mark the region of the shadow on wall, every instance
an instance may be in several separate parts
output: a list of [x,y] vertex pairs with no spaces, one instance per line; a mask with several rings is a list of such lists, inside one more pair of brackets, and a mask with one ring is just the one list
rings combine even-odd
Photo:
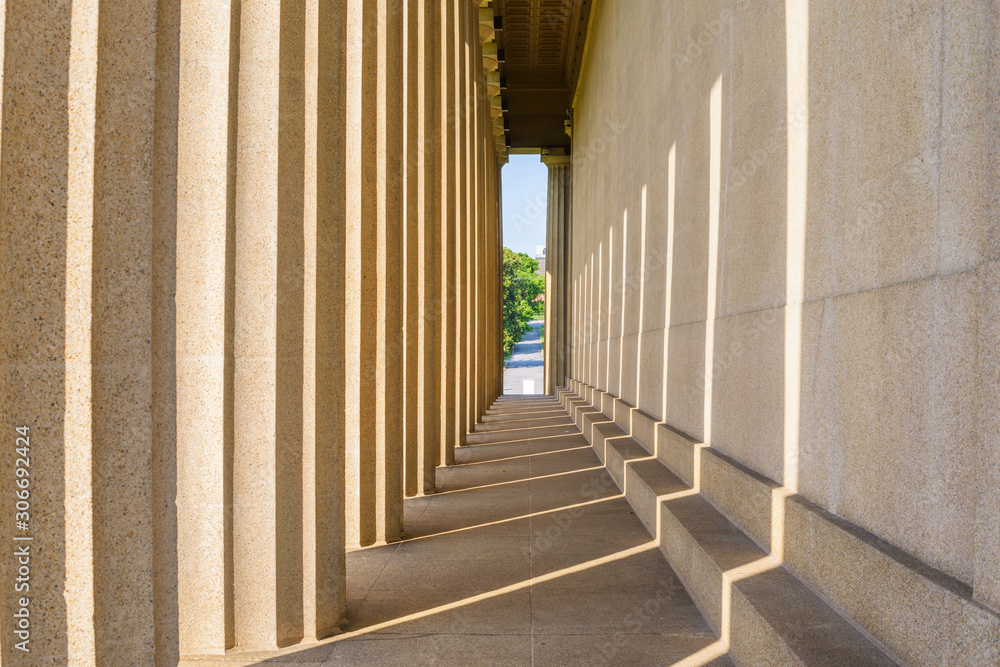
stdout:
[[[684,662],[696,666],[728,652],[730,640],[730,600],[735,583],[781,566],[785,500],[798,491],[802,316],[809,161],[809,0],[787,0],[783,20],[754,27],[752,12],[740,3],[715,17],[705,10],[696,50],[672,61],[667,85],[687,88],[696,80],[703,101],[691,124],[675,136],[637,137],[638,142],[667,144],[666,164],[656,183],[643,183],[637,198],[614,217],[603,238],[578,232],[574,286],[576,345],[572,373],[589,384],[606,391],[711,444],[722,389],[717,380],[743,387],[757,383],[763,396],[783,395],[783,405],[762,405],[759,397],[748,396],[743,400],[761,412],[779,410],[784,416],[779,430],[771,433],[784,442],[780,463],[765,470],[784,485],[773,497],[771,554],[726,571],[720,587],[721,639]],[[724,72],[713,79],[705,75],[713,50],[728,37],[745,61],[753,57],[776,75],[765,81],[728,81]],[[747,285],[722,284],[724,264],[729,271],[758,269],[775,285],[784,283],[783,293],[772,290],[769,302]],[[574,209],[611,213],[596,201],[586,201],[591,188],[578,187]],[[717,322],[720,315],[736,314],[747,305],[751,326]],[[783,231],[784,257],[779,257],[753,237],[762,233],[773,246]],[[774,341],[783,319],[784,361],[775,357]],[[783,168],[786,176],[783,192],[764,183]],[[758,35],[782,29],[784,39],[760,40]],[[733,142],[733,133],[750,133],[748,142]],[[780,229],[763,217],[781,215]],[[698,491],[699,462],[696,458],[694,494]],[[771,368],[752,379],[760,363]],[[726,219],[725,244],[721,235],[722,219]],[[722,395],[728,410],[733,397]],[[584,142],[598,139],[577,134]],[[580,217],[574,224],[593,224]],[[784,265],[784,277],[774,273]]]
[[[765,433],[785,442],[783,453],[763,466],[768,474],[797,490],[803,294],[809,153],[809,17],[807,0],[786,2],[784,22],[770,17],[767,32],[781,28],[784,39],[762,43],[753,34],[754,12],[741,4],[702,21],[719,29],[709,31],[719,41],[724,34],[736,41],[736,51],[773,65],[767,81],[728,81],[722,73],[714,78],[704,76],[711,49],[702,44],[696,56],[674,59],[668,81],[677,86],[689,86],[692,75],[703,91],[695,125],[687,125],[678,136],[635,137],[642,144],[654,139],[667,145],[665,170],[636,191],[636,201],[619,210],[616,223],[594,226],[594,231],[578,234],[575,325],[578,349],[574,374],[712,443],[714,427],[729,438],[728,414],[721,424],[715,414],[720,406],[728,413],[734,400],[726,386],[714,387],[717,376],[744,387],[759,365],[766,367],[755,379],[762,395],[744,397],[760,412],[783,412],[778,428]],[[760,267],[768,283],[762,287],[723,278]],[[593,188],[579,188],[576,209],[601,211],[602,207],[584,199]],[[768,184],[783,169],[786,183],[780,190]],[[732,142],[734,133],[751,133],[747,142]],[[605,228],[604,238],[594,238],[597,227]],[[595,170],[577,168],[583,177]],[[576,224],[591,226],[582,215]],[[601,137],[580,136],[585,143]]]
[[[983,340],[975,335],[977,309],[989,308],[976,294],[987,252],[981,228],[996,218],[976,198],[988,188],[970,172],[987,162],[970,145],[983,140],[980,130],[954,121],[939,128],[941,105],[956,118],[984,103],[938,78],[942,66],[980,92],[974,57],[982,57],[977,13],[987,6],[937,13],[873,6],[852,18],[834,3],[787,0],[772,12],[741,2],[726,3],[726,10],[686,2],[639,27],[621,13],[599,25],[628,26],[635,43],[657,45],[670,71],[657,70],[648,97],[601,94],[614,87],[642,79],[638,49],[611,48],[627,31],[600,42],[603,81],[583,81],[584,118],[625,117],[642,107],[667,119],[615,141],[605,169],[579,157],[574,165],[574,350],[571,376],[619,397],[779,484],[771,498],[770,557],[782,562],[788,501],[799,493],[946,574],[988,604],[999,543],[968,518],[996,506],[994,456],[983,457],[983,427],[972,424],[976,404],[995,405],[993,396],[983,398]],[[574,140],[586,144],[607,139],[594,121],[576,123]],[[971,222],[957,234],[942,200]],[[888,52],[892,76],[872,64],[871,54]],[[733,583],[753,574],[757,564],[730,572]],[[669,59],[690,36],[699,45]],[[895,53],[887,44],[901,39],[913,48]],[[951,144],[951,165],[936,152]]]

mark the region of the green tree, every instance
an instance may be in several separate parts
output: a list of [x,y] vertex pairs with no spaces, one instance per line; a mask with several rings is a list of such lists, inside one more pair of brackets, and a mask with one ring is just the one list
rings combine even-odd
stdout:
[[525,253],[516,253],[508,248],[504,248],[503,261],[503,344],[505,357],[510,355],[513,347],[529,328],[528,322],[544,313],[544,300],[545,282],[544,277],[537,275],[538,262]]

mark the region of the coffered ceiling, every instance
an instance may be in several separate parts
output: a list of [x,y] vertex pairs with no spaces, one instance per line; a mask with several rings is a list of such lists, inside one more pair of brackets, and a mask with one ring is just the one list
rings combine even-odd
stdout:
[[499,70],[506,81],[506,89],[502,93],[508,107],[509,136],[511,148],[531,148],[564,147],[570,144],[565,125],[582,58],[587,25],[593,0],[494,0],[494,11],[502,20],[503,29],[496,34],[498,48],[503,50],[504,58]]

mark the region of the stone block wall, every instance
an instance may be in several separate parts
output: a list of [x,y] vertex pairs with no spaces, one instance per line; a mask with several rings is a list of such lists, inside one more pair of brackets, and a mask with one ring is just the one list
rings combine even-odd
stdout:
[[620,399],[890,543],[964,585],[977,602],[1000,610],[1000,433],[997,426],[997,261],[1000,256],[1000,203],[997,185],[998,103],[996,39],[1000,16],[995,2],[844,3],[824,0],[671,2],[603,0],[596,5],[574,108],[570,376]]

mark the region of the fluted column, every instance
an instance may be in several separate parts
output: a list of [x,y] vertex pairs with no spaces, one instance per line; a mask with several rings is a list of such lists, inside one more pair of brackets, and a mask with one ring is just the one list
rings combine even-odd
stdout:
[[[113,658],[142,665],[154,659],[153,522],[152,361],[149,337],[152,326],[153,160],[156,3],[37,2],[9,0],[0,11],[4,31],[0,251],[4,269],[0,278],[0,300],[5,316],[0,324],[0,412],[10,453],[0,465],[0,487],[13,512],[0,531],[9,554],[22,546],[31,553],[31,596],[15,590],[17,560],[9,555],[0,567],[3,664],[96,662]],[[31,485],[25,526],[14,524],[15,446],[27,447]],[[14,616],[22,597],[30,597],[30,656],[17,649]]]
[[464,418],[467,431],[471,432],[477,422],[476,405],[474,390],[476,374],[476,355],[475,322],[476,305],[474,289],[475,281],[473,252],[475,240],[475,230],[480,214],[479,202],[482,191],[482,157],[479,124],[475,120],[470,126],[470,135],[466,143],[469,156],[471,177],[473,185],[469,200],[468,214],[464,225],[463,256],[466,260],[463,283],[465,287],[465,300],[467,316],[464,324],[465,346],[465,381],[463,385],[463,403],[465,410]]
[[545,338],[545,393],[554,394],[556,388],[563,385],[565,380],[567,355],[566,334],[568,258],[567,243],[569,223],[571,178],[569,156],[561,155],[543,156],[542,160],[549,168],[547,231]]
[[220,652],[234,644],[231,567],[232,522],[227,507],[231,504],[232,424],[231,386],[232,323],[227,306],[233,279],[230,243],[235,239],[230,205],[231,141],[236,126],[234,76],[231,66],[232,11],[229,3],[204,0],[180,2],[176,140],[176,200],[163,203],[174,211],[176,276],[174,284],[176,374],[173,379],[175,387],[177,591],[180,652]]
[[403,178],[405,190],[405,254],[404,259],[405,297],[404,446],[404,489],[406,495],[416,495],[423,487],[418,483],[421,469],[418,424],[422,424],[419,411],[420,363],[421,291],[421,243],[424,214],[422,199],[423,126],[422,118],[424,62],[422,58],[423,46],[420,38],[424,19],[424,0],[413,0],[402,3],[405,20],[406,63],[404,84],[405,98],[405,161]]
[[344,322],[345,284],[344,267],[346,202],[344,196],[346,145],[346,96],[342,84],[346,72],[347,4],[350,0],[306,0],[306,152],[305,159],[306,215],[305,235],[306,255],[305,292],[306,306],[306,384],[303,398],[306,416],[303,463],[304,506],[303,515],[304,606],[303,611],[304,640],[318,639],[334,634],[343,619],[346,591],[344,479]]
[[302,621],[302,496],[304,268],[303,264],[304,130],[304,4],[271,0],[246,0],[241,4],[239,88],[236,171],[234,401],[233,528],[234,571],[233,576],[236,643],[242,647],[272,648],[301,640],[304,632]]
[[419,282],[423,286],[420,305],[421,316],[419,341],[420,357],[418,376],[422,379],[419,396],[419,486],[424,493],[433,493],[435,486],[435,471],[440,455],[441,429],[441,369],[440,365],[442,316],[441,291],[441,144],[442,120],[441,108],[442,52],[440,26],[441,0],[425,0],[423,18],[418,35],[423,51],[422,56],[421,121],[424,153],[419,191],[424,219],[419,231],[421,264]]
[[440,356],[441,372],[441,447],[441,460],[447,464],[454,463],[455,431],[453,426],[456,414],[455,405],[456,390],[455,375],[457,356],[457,294],[456,233],[458,209],[457,203],[458,189],[457,175],[458,153],[456,149],[458,117],[458,74],[457,3],[461,0],[442,0],[441,38],[442,54],[441,162],[442,210],[441,244],[442,248],[441,267],[441,289],[443,325]]
[[397,542],[402,532],[403,516],[402,496],[403,492],[402,349],[404,344],[402,312],[403,284],[399,269],[403,259],[403,203],[402,199],[403,139],[403,0],[378,0],[378,147],[378,181],[377,338],[378,356],[376,374],[377,429],[374,454],[376,458],[376,541]]
[[455,328],[456,338],[454,372],[454,413],[451,426],[454,432],[455,446],[465,445],[467,399],[465,388],[467,377],[466,355],[467,351],[466,322],[469,315],[465,293],[467,269],[465,265],[463,248],[468,225],[468,196],[470,184],[468,180],[468,135],[470,118],[469,91],[471,83],[470,59],[469,4],[466,0],[459,0],[456,24],[456,66],[457,88],[455,134],[454,150],[457,156],[455,174],[457,189],[455,194],[457,210],[454,244],[457,260],[455,276],[456,316]]
[[361,545],[398,540],[402,529],[402,396],[400,385],[402,370],[402,283],[398,268],[402,260],[402,161],[402,15],[397,0],[360,0],[360,6],[353,9],[349,28],[348,105],[352,115],[347,125],[353,153],[349,153],[349,169],[348,202],[353,202],[348,219],[348,314],[347,453],[347,541]]
[[457,122],[455,148],[458,158],[456,166],[456,176],[458,187],[456,194],[458,208],[455,241],[456,254],[458,261],[456,276],[456,302],[455,397],[455,413],[452,427],[455,431],[455,445],[460,446],[465,445],[467,400],[464,389],[467,379],[467,355],[466,324],[468,316],[466,290],[467,268],[462,260],[465,256],[463,251],[468,222],[468,171],[469,157],[467,148],[469,71],[468,48],[467,3],[460,2],[458,23],[460,30],[457,65],[459,81]]

